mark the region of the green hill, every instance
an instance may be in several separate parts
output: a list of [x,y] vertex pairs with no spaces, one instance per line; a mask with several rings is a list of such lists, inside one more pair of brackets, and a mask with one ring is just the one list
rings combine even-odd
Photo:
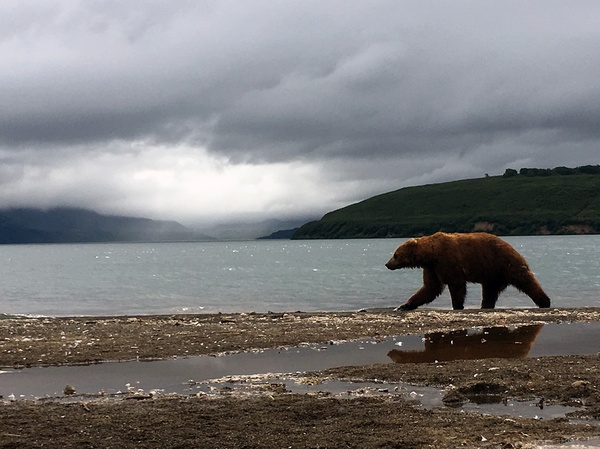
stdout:
[[568,234],[581,233],[600,233],[600,166],[588,166],[575,169],[558,168],[550,170],[536,169],[507,170],[504,175],[406,188],[383,194],[326,214],[322,219],[305,224],[294,234],[293,239],[401,237],[429,234],[437,231],[464,232],[483,230],[500,235]]

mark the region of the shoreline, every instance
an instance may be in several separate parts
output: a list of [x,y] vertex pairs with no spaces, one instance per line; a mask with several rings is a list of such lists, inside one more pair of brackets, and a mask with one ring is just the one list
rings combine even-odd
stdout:
[[419,309],[411,312],[375,311],[345,312],[305,312],[210,314],[193,314],[95,317],[21,317],[0,319],[0,368],[19,368],[40,366],[93,364],[106,361],[141,360],[155,360],[198,355],[208,355],[295,346],[301,343],[325,343],[342,340],[357,340],[361,338],[378,338],[481,327],[552,323],[568,321],[600,321],[600,307],[558,309],[499,309],[491,310],[469,309],[460,311],[429,309]]

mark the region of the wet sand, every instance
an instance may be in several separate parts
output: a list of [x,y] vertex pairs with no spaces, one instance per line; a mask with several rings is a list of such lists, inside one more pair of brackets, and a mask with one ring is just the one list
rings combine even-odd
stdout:
[[[484,415],[446,406],[428,410],[395,395],[336,397],[326,393],[306,395],[292,394],[278,384],[263,385],[263,394],[241,395],[226,389],[215,395],[153,397],[149,395],[119,399],[91,398],[70,403],[54,401],[12,401],[6,396],[0,409],[0,447],[283,447],[407,447],[422,448],[487,447],[504,448],[533,447],[542,441],[557,443],[600,436],[600,361],[598,355],[474,360],[342,367],[308,374],[316,382],[327,379],[344,379],[434,386],[447,389],[447,405],[459,406],[474,395],[537,401],[541,404],[569,404],[578,406],[580,419],[538,419]],[[0,318],[0,367],[8,368],[95,363],[112,360],[150,360],[294,346],[303,343],[326,343],[344,340],[414,334],[482,327],[587,321],[600,321],[600,308],[529,310],[473,311],[418,310],[408,313],[385,311],[330,313],[294,313],[58,318]]]

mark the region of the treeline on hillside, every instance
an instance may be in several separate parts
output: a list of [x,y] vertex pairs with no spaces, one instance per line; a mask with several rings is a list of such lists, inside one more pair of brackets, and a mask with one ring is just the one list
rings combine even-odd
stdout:
[[510,168],[505,170],[503,177],[512,177],[520,175],[529,177],[542,176],[557,176],[583,174],[600,174],[600,165],[588,165],[572,168],[562,166],[550,169],[530,168],[522,168],[518,171]]

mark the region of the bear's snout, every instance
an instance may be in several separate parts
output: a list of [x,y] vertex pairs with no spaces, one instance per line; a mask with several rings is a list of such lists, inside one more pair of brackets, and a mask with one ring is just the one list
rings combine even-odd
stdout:
[[395,270],[397,268],[393,262],[393,259],[391,259],[384,265],[390,270]]

